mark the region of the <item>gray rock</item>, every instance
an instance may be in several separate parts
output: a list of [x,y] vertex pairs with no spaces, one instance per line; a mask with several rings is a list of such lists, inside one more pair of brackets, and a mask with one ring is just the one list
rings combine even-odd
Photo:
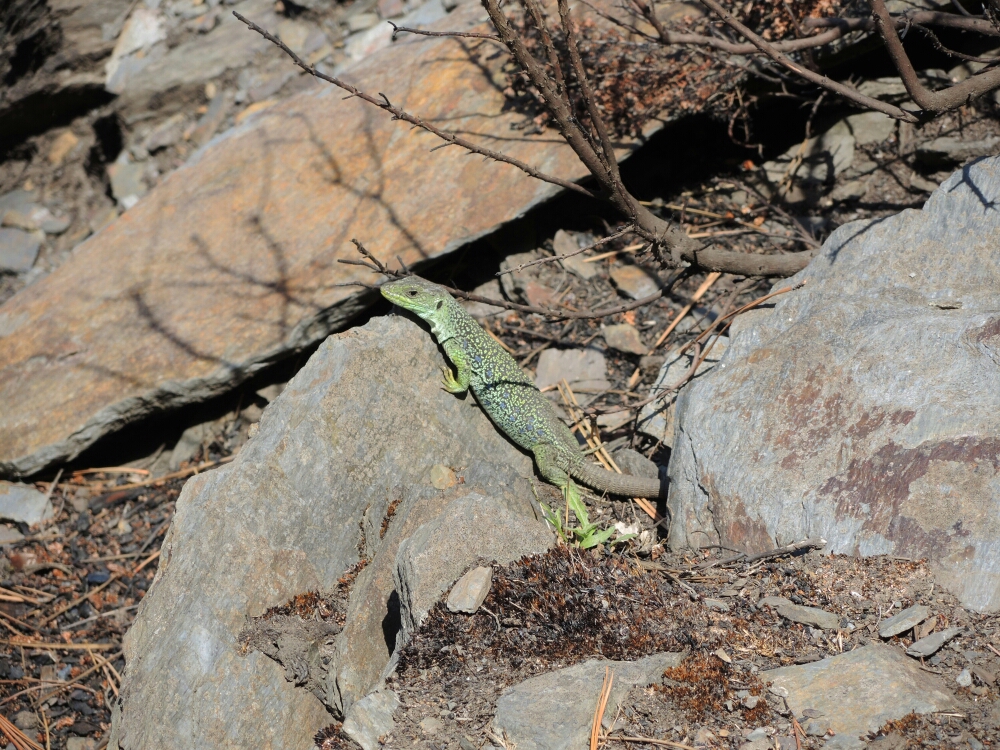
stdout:
[[638,330],[630,324],[616,324],[604,327],[603,334],[605,341],[610,348],[623,352],[642,355],[647,353],[648,348],[643,344]]
[[15,528],[6,524],[0,524],[0,545],[12,544],[22,540],[26,537]]
[[830,728],[830,724],[829,720],[822,718],[814,718],[806,721],[803,725],[803,730],[808,736],[819,737],[826,735]]
[[901,98],[907,96],[906,88],[899,77],[885,77],[862,82],[858,87],[858,91],[866,96],[881,99],[891,100]]
[[[580,253],[560,261],[563,267],[584,280],[588,280],[599,274],[600,270],[597,263],[586,263],[586,255]],[[553,248],[557,256],[566,255],[578,251],[581,246],[575,236],[561,229],[556,232],[553,241]]]
[[29,485],[25,484],[0,481],[0,519],[33,525],[52,516],[53,510],[51,503],[45,495]]
[[612,456],[615,462],[622,471],[624,473],[635,476],[651,478],[658,478],[659,474],[659,467],[652,461],[648,459],[640,453],[630,448],[621,448],[613,452]]
[[753,730],[746,736],[745,740],[750,743],[762,740],[768,740],[773,732],[769,727],[758,727]]
[[120,204],[129,209],[139,198],[146,193],[147,188],[142,178],[145,171],[145,164],[137,162],[132,162],[129,158],[127,152],[123,151],[120,157],[107,168],[112,194]]
[[846,121],[842,121],[821,136],[808,139],[804,146],[800,143],[793,146],[775,160],[765,162],[762,167],[769,182],[776,186],[783,181],[795,161],[801,158],[801,163],[794,172],[795,179],[829,184],[838,175],[850,167],[854,159],[855,140]]
[[930,614],[929,607],[922,605],[914,605],[881,622],[879,626],[879,634],[881,638],[888,638],[906,632],[925,620]]
[[366,30],[377,24],[380,20],[376,13],[366,12],[352,14],[347,20],[347,27],[349,32],[353,33]]
[[655,293],[660,287],[660,281],[656,274],[642,267],[634,265],[626,265],[613,267],[610,272],[611,279],[620,293],[634,300],[642,299]]
[[857,145],[866,145],[872,143],[881,143],[895,132],[896,121],[888,116],[879,112],[871,111],[849,116],[843,121],[845,128],[854,138]]
[[362,698],[352,705],[343,722],[342,731],[361,746],[365,750],[377,750],[381,747],[379,737],[389,733],[394,727],[393,714],[400,704],[397,694],[389,689],[381,689]]
[[[326,340],[279,396],[264,411],[258,431],[230,465],[191,478],[184,487],[165,544],[159,571],[125,639],[126,666],[120,711],[114,716],[111,747],[310,747],[314,733],[330,723],[330,710],[340,717],[377,685],[392,651],[382,621],[392,621],[393,577],[399,543],[443,512],[456,498],[476,491],[524,517],[524,525],[535,523],[531,502],[532,460],[503,438],[473,401],[445,393],[438,385],[443,358],[432,338],[405,316],[387,316]],[[335,591],[338,579],[363,557],[370,561],[353,581],[343,631],[336,635],[323,700],[287,682],[282,667],[257,650],[241,657],[237,637],[247,621],[305,591]],[[437,464],[463,467],[464,483],[443,492],[429,484],[430,467]]]
[[937,652],[940,648],[963,632],[965,628],[959,627],[953,627],[944,630],[935,632],[916,641],[905,652],[912,657],[925,658],[930,656]]
[[944,136],[918,146],[915,155],[917,161],[929,167],[936,168],[949,168],[975,158],[991,155],[995,155],[1000,147],[1000,137],[995,136],[980,140],[972,140],[951,136]]
[[432,736],[439,733],[444,727],[443,721],[435,717],[427,717],[419,722],[419,726],[425,735]]
[[794,604],[790,600],[784,597],[772,596],[766,596],[768,597],[763,597],[757,601],[756,605],[758,609],[762,609],[765,605],[776,609],[781,606]]
[[[857,222],[837,228],[808,267],[781,286],[807,281],[805,287],[777,298],[773,309],[749,311],[735,320],[727,352],[717,367],[685,388],[680,395],[669,472],[670,547],[677,549],[719,543],[756,553],[809,537],[824,537],[832,554],[895,554],[928,559],[939,580],[967,606],[982,611],[1000,606],[1000,557],[992,520],[1000,510],[1000,466],[992,460],[1000,449],[1000,327],[996,291],[1000,286],[1000,212],[983,208],[1000,201],[1000,158],[982,160],[949,177],[922,209],[870,222]],[[962,538],[947,530],[962,527]]]
[[829,196],[832,200],[838,201],[853,200],[863,198],[867,191],[867,181],[863,180],[853,180],[837,186],[832,190]]
[[[673,392],[642,408],[639,414],[638,430],[667,446],[673,448],[675,423],[677,392]],[[693,364],[694,350],[679,354],[681,346],[676,346],[667,354],[664,362],[650,391],[651,396],[675,385],[681,381],[690,370]],[[697,371],[696,378],[701,377],[717,365],[724,355],[730,340],[726,337],[715,337],[714,344]]]
[[[486,304],[487,303],[473,302],[463,300],[461,303],[468,313],[473,317],[477,319],[481,319],[504,311],[504,308]],[[492,279],[472,290],[473,294],[497,300],[502,300],[503,296],[499,279]]]
[[212,437],[214,430],[214,422],[208,422],[191,426],[184,431],[170,454],[168,466],[171,472],[179,470],[182,464],[194,458],[205,442]]
[[[525,292],[528,284],[535,280],[534,267],[530,267],[522,270],[510,273],[503,273],[499,278],[504,294],[510,301],[525,300]],[[531,261],[544,257],[537,249],[525,252],[508,255],[500,264],[500,271],[509,271]]]
[[792,603],[781,603],[776,608],[777,613],[790,621],[822,629],[838,629],[840,619],[837,615],[818,608],[799,605]]
[[0,229],[0,272],[17,273],[23,273],[31,270],[37,258],[43,237],[39,232],[31,233],[18,229],[4,227]]
[[588,745],[591,724],[601,691],[606,669],[614,673],[614,683],[604,716],[609,719],[615,716],[618,706],[632,687],[648,685],[659,681],[665,669],[679,666],[684,654],[665,653],[647,657],[635,662],[623,662],[592,660],[532,678],[505,690],[498,701],[493,727],[498,734],[505,735],[518,750],[578,750]]
[[973,681],[971,673],[967,668],[961,671],[955,679],[957,684],[962,687],[971,687]]
[[30,191],[22,189],[17,189],[0,195],[0,217],[9,210],[23,210],[38,199],[36,191]]
[[489,592],[492,581],[492,568],[480,566],[465,574],[454,584],[445,604],[450,612],[474,614],[479,609]]
[[399,545],[395,581],[400,603],[401,634],[404,639],[417,629],[432,606],[449,587],[479,558],[504,564],[528,555],[545,552],[553,545],[555,539],[544,522],[531,520],[509,510],[497,501],[471,494],[454,501],[434,520],[423,525]]
[[915,662],[903,656],[899,650],[884,645],[868,645],[852,651],[805,665],[786,667],[761,673],[762,679],[771,681],[773,686],[787,690],[786,702],[795,715],[800,715],[807,707],[820,711],[838,737],[842,735],[843,748],[858,746],[860,736],[877,729],[888,721],[898,719],[912,712],[922,714],[948,710],[956,706],[956,701],[940,678],[921,670]]
[[66,750],[96,750],[98,743],[97,739],[81,737],[69,737],[66,741]]
[[535,383],[540,389],[557,384],[564,378],[574,391],[600,391],[612,387],[607,377],[607,365],[603,354],[597,349],[589,347],[582,349],[547,349],[539,355],[535,379]]

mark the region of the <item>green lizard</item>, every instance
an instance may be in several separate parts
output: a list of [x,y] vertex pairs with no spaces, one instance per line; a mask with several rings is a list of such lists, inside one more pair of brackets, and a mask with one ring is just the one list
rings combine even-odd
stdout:
[[429,323],[431,331],[455,367],[456,373],[446,366],[443,370],[445,390],[456,395],[470,389],[496,426],[520,447],[532,453],[540,473],[545,479],[561,489],[566,499],[578,494],[573,478],[596,490],[631,497],[656,498],[661,494],[660,480],[614,473],[586,460],[574,435],[558,416],[554,407],[516,362],[465,310],[444,288],[418,277],[411,276],[383,284],[380,289],[383,296],[394,304],[411,311]]

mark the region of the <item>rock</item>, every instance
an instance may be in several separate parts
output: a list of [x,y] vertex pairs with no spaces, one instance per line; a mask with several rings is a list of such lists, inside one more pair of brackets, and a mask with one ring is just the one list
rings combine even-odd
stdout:
[[222,90],[213,97],[206,112],[193,127],[189,133],[185,132],[185,137],[197,146],[201,146],[208,142],[216,132],[227,116],[231,100],[230,94]]
[[[1000,215],[982,206],[1000,198],[1000,159],[986,159],[949,177],[921,210],[837,228],[808,267],[781,285],[809,281],[803,288],[778,298],[773,309],[751,311],[735,319],[728,349],[718,366],[681,391],[669,471],[670,546],[675,549],[721,543],[756,553],[812,536],[827,539],[826,551],[835,554],[894,554],[927,559],[937,578],[969,608],[989,611],[1000,605],[1000,558],[991,519],[1000,509],[1000,466],[993,460],[1000,448],[1000,318],[996,311],[996,289],[1000,287]],[[960,539],[947,529],[963,528]],[[953,248],[945,259],[941,247]]]
[[615,462],[623,473],[630,474],[634,476],[650,478],[659,478],[659,467],[652,461],[648,459],[640,453],[630,448],[621,448],[613,452],[612,456]]
[[954,627],[935,632],[920,639],[907,648],[906,653],[911,656],[919,658],[925,658],[930,656],[937,652],[942,646],[964,632],[964,628],[960,627]]
[[626,324],[607,325],[603,330],[603,336],[608,346],[623,352],[641,355],[646,354],[648,349],[642,342],[639,332],[634,326]]
[[61,164],[65,158],[76,146],[79,142],[79,138],[70,130],[65,130],[56,137],[50,146],[47,158],[52,165],[57,166]]
[[394,18],[402,15],[405,11],[405,6],[402,0],[378,0],[377,5],[379,16],[384,19]]
[[955,679],[956,683],[961,687],[967,688],[972,686],[973,681],[971,673],[967,668],[961,671]]
[[154,128],[142,142],[142,146],[151,154],[178,143],[184,136],[185,126],[188,117],[182,112],[178,112],[177,114],[169,117]]
[[207,441],[213,437],[215,426],[212,421],[192,426],[184,431],[172,451],[169,460],[168,467],[171,472],[177,471],[184,463],[192,460]]
[[[673,392],[654,402],[649,404],[640,410],[638,421],[638,430],[669,447],[673,448],[677,392]],[[693,364],[694,352],[692,348],[683,354],[679,354],[683,345],[675,347],[667,354],[656,379],[650,390],[651,396],[677,384],[687,375]],[[708,341],[710,345],[714,339],[711,350],[703,349],[703,354],[707,351],[707,355],[697,371],[696,376],[700,377],[715,367],[725,354],[729,341],[729,337],[717,337]]]
[[17,728],[26,731],[31,731],[38,725],[38,717],[34,712],[25,710],[17,713],[14,718],[14,723]]
[[81,737],[68,737],[66,740],[66,750],[96,750],[98,743],[96,739]]
[[930,168],[950,168],[976,158],[996,154],[1000,145],[1000,137],[995,136],[980,140],[973,140],[951,136],[943,136],[918,146],[915,155],[916,161]]
[[[533,269],[525,269],[503,274],[498,277],[505,296],[511,301],[522,300],[526,301],[525,292],[527,285],[535,279]],[[524,264],[544,257],[537,249],[525,252],[515,253],[507,256],[500,264],[500,270],[505,272],[519,267]]]
[[588,745],[592,721],[607,668],[614,674],[614,682],[605,715],[609,720],[615,716],[618,707],[632,687],[658,683],[666,669],[679,666],[684,654],[662,653],[633,662],[602,661],[594,659],[566,668],[531,678],[504,691],[498,701],[492,728],[502,737],[505,732],[511,746],[523,750],[577,750]]
[[858,91],[865,96],[881,99],[891,100],[907,96],[906,88],[899,77],[886,77],[863,81],[858,87]]
[[[599,274],[600,270],[597,263],[586,263],[586,255],[579,253],[560,261],[561,265],[572,273],[584,280],[588,280]],[[553,248],[556,255],[566,255],[580,250],[580,245],[575,236],[561,229],[556,232],[553,241]]]
[[[461,303],[468,313],[473,317],[477,319],[482,319],[504,311],[504,308],[491,305],[485,303],[465,301],[461,301]],[[472,290],[473,294],[497,300],[502,300],[503,296],[499,279],[492,279]]]
[[915,173],[910,176],[908,188],[919,190],[925,192],[932,193],[938,189],[939,185],[935,182],[927,179]]
[[914,605],[883,621],[879,625],[879,637],[884,638],[889,638],[906,632],[925,620],[930,614],[929,607],[922,605]]
[[0,228],[0,272],[17,273],[24,273],[31,270],[37,258],[43,237],[38,232],[30,233],[19,229],[9,228]]
[[394,691],[383,689],[369,694],[358,701],[352,706],[343,722],[342,731],[361,746],[365,750],[377,750],[382,746],[379,742],[379,737],[388,734],[394,727],[393,714],[400,704],[398,697]]
[[[588,347],[581,349],[547,349],[539,355],[536,371],[535,382],[540,389],[556,384],[565,379],[577,394],[602,391],[612,387],[607,377],[607,366],[603,354],[597,349]],[[581,404],[584,399],[580,398]]]
[[0,481],[0,519],[26,524],[31,526],[51,517],[53,513],[52,505],[46,495],[40,492],[30,485]]
[[459,612],[473,614],[479,609],[489,592],[492,581],[492,568],[480,566],[471,570],[460,578],[452,588],[446,602],[448,610],[455,613]]
[[808,736],[821,737],[827,734],[830,729],[830,724],[829,720],[821,718],[813,718],[806,721],[803,725],[803,730]]
[[[405,316],[387,316],[328,339],[264,412],[258,431],[229,465],[192,477],[184,486],[165,544],[159,570],[124,641],[126,665],[120,711],[114,719],[110,747],[310,747],[313,735],[331,722],[330,711],[341,717],[378,684],[393,647],[399,618],[393,582],[399,544],[442,513],[457,498],[474,492],[494,499],[475,506],[481,511],[500,506],[522,518],[522,530],[536,523],[531,505],[532,460],[502,437],[474,402],[445,393],[437,384],[443,358],[431,336]],[[305,591],[336,591],[340,577],[363,557],[369,560],[350,585],[344,629],[335,636],[328,672],[320,677],[323,699],[286,681],[284,668],[257,650],[241,657],[237,638],[247,621]],[[432,488],[429,479],[431,465],[462,465],[465,483],[445,492]]]
[[380,19],[376,13],[365,12],[356,13],[349,17],[347,21],[347,27],[349,32],[354,33],[366,30],[378,23]]
[[769,182],[776,186],[784,180],[793,162],[801,158],[801,163],[794,172],[795,180],[820,183],[831,183],[835,177],[850,167],[854,159],[855,138],[851,133],[851,127],[846,121],[842,121],[820,136],[808,139],[803,147],[801,143],[797,143],[776,159],[764,163],[762,167]]
[[24,535],[19,532],[16,528],[6,524],[0,524],[0,545],[4,545],[16,543],[24,539]]
[[419,726],[425,735],[432,736],[439,733],[444,727],[443,721],[435,717],[427,717],[419,722]]
[[841,201],[854,200],[863,198],[867,191],[867,181],[863,180],[853,180],[837,186],[832,190],[829,196],[833,201]]
[[474,494],[451,502],[439,517],[419,528],[399,546],[394,580],[400,603],[401,637],[404,641],[417,629],[433,605],[476,560],[481,559],[505,564],[529,555],[542,553],[552,546],[554,538],[545,522],[525,519],[523,515],[512,512],[496,501]]
[[[143,61],[147,59],[147,52],[157,43],[167,38],[167,26],[165,17],[157,10],[143,5],[135,8],[124,25],[109,59],[105,66],[106,78],[105,86],[111,93],[120,94],[124,91],[125,76],[124,71],[132,72],[144,67]],[[136,52],[141,54],[129,60]]]
[[611,279],[620,293],[634,300],[642,299],[655,293],[661,286],[660,281],[654,272],[635,265],[625,265],[612,268],[610,272]]
[[[453,149],[431,151],[433,136],[410,129],[332,87],[315,86],[269,108],[214,139],[198,156],[167,176],[129,212],[78,246],[62,266],[3,304],[0,321],[0,404],[0,475],[26,475],[75,456],[103,436],[153,414],[202,401],[236,387],[263,368],[313,347],[375,301],[369,291],[335,284],[373,278],[366,270],[335,263],[335,257],[357,257],[347,239],[357,236],[384,261],[425,262],[464,246],[557,194],[558,189],[504,165],[486,165]],[[452,55],[455,39],[412,36],[401,39],[344,74],[353,83],[403,103],[427,118],[506,139],[522,115],[506,108],[507,100],[485,71],[464,55]],[[218,27],[167,50],[163,42],[150,49],[147,66],[127,80],[116,105],[131,113],[160,91],[175,87],[179,96],[203,97],[204,83],[241,66],[270,45],[228,13],[234,9],[265,27],[277,26],[274,0],[245,0],[227,7]],[[504,152],[572,180],[586,172],[566,145],[541,134],[505,142]],[[439,23],[440,29],[466,31],[480,22],[482,8],[462,5]],[[490,183],[488,194],[467,186]]]
[[131,161],[127,153],[124,150],[117,160],[107,168],[112,194],[124,208],[128,209],[135,205],[139,198],[146,194],[147,188],[143,180],[145,164]]
[[798,605],[789,602],[780,604],[776,608],[777,613],[790,621],[822,629],[838,629],[840,620],[837,615],[818,608]]
[[456,485],[458,481],[456,474],[451,468],[440,464],[435,464],[430,471],[430,478],[432,486],[440,490],[445,490]]
[[888,721],[896,720],[910,713],[923,714],[949,710],[957,705],[941,679],[920,669],[918,664],[902,655],[898,650],[882,645],[868,645],[849,652],[804,665],[785,667],[760,673],[762,678],[789,692],[785,700],[796,716],[808,707],[820,711],[838,737],[841,748],[864,747],[860,736],[876,730]]
[[857,145],[866,145],[872,143],[882,143],[895,132],[896,121],[888,116],[879,112],[871,111],[849,116],[843,121],[846,131],[852,135]]

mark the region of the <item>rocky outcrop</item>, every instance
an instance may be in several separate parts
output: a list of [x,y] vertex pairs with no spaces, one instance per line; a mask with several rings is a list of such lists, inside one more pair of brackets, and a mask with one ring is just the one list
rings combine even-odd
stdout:
[[723,543],[756,552],[808,537],[824,536],[831,552],[863,555],[885,553],[929,559],[941,579],[968,606],[984,611],[1000,608],[1000,566],[997,562],[1000,491],[1000,244],[1000,158],[978,160],[951,176],[920,210],[841,227],[827,240],[817,258],[790,282],[806,282],[803,288],[778,298],[773,308],[755,310],[737,318],[728,350],[718,365],[683,391],[679,399],[670,474],[671,546],[678,547]]

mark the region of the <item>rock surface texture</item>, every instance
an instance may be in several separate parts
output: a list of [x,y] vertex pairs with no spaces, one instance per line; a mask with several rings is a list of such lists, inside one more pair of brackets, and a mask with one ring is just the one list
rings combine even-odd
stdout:
[[736,319],[729,348],[718,366],[686,388],[679,398],[670,476],[671,545],[676,548],[722,542],[756,552],[816,535],[828,539],[830,552],[867,555],[885,553],[928,559],[941,579],[968,606],[982,611],[1000,608],[1000,302],[1000,158],[976,161],[952,175],[919,211],[909,210],[889,218],[845,225],[830,236],[815,260],[791,281],[807,281],[805,287],[779,298],[772,309],[754,310]]
[[[486,165],[457,149],[429,150],[440,142],[427,133],[405,127],[357,99],[345,101],[343,91],[328,85],[309,90],[245,119],[241,125],[213,140],[112,224],[75,249],[73,256],[53,273],[7,301],[0,314],[0,474],[26,475],[78,454],[102,436],[153,412],[203,400],[237,385],[265,365],[321,341],[371,300],[337,283],[370,276],[364,269],[336,264],[336,256],[353,257],[352,236],[386,261],[399,255],[408,265],[438,256],[510,220],[556,192],[556,188],[507,165]],[[504,110],[505,97],[482,68],[465,54],[460,40],[411,36],[389,46],[342,73],[345,79],[452,129],[477,133],[483,143],[502,135],[502,150],[544,171],[574,180],[585,173],[570,149],[548,137],[511,136],[518,114]],[[466,4],[441,21],[450,31],[470,28],[483,20],[483,9]],[[265,44],[232,18],[216,29]],[[161,61],[152,60],[138,76],[164,75]]]
[[[331,723],[333,714],[343,715],[377,684],[390,656],[398,624],[393,581],[399,544],[459,498],[478,492],[484,505],[498,505],[526,529],[537,523],[530,502],[531,459],[507,442],[472,401],[447,394],[438,386],[443,359],[428,333],[406,318],[391,315],[327,340],[262,416],[259,431],[229,466],[193,478],[184,487],[155,580],[126,639],[127,670],[110,748],[217,747],[307,748],[318,730]],[[346,570],[363,558],[370,561],[355,579],[346,608],[347,623],[334,640],[334,655],[321,696],[287,682],[281,666],[255,650],[241,657],[237,637],[247,620],[308,591],[333,591]],[[445,491],[434,488],[429,476],[436,463],[456,467],[462,481]]]

